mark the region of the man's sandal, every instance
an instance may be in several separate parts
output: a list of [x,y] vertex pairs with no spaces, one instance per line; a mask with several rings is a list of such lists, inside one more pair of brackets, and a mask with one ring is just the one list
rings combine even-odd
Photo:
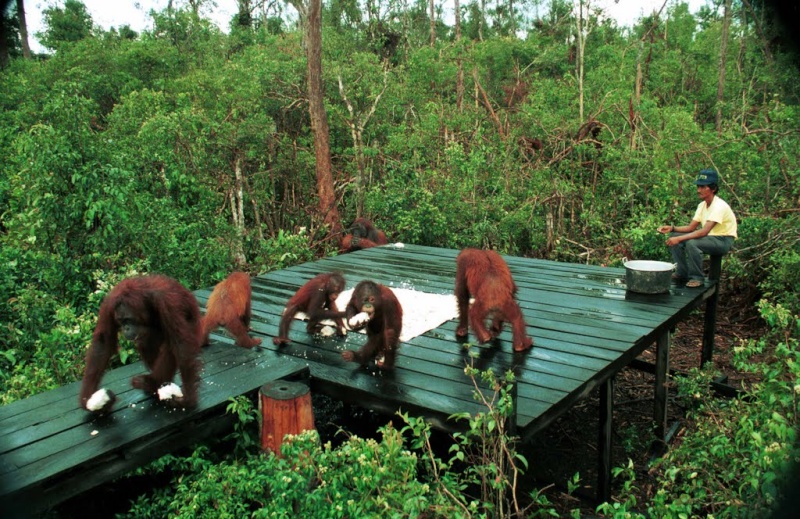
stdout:
[[705,284],[701,281],[697,280],[691,280],[687,282],[685,286],[688,288],[697,288],[702,286]]

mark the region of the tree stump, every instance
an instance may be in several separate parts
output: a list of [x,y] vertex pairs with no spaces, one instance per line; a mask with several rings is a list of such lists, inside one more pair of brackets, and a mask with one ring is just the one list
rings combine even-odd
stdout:
[[260,433],[262,448],[267,451],[271,451],[280,456],[280,447],[286,434],[298,434],[303,431],[315,429],[313,415],[310,390],[307,384],[301,382],[277,380],[263,385],[259,392],[259,406],[262,417]]

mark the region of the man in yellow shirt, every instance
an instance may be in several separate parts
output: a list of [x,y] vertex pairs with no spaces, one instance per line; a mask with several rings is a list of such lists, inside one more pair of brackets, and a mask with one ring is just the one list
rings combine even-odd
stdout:
[[735,215],[728,204],[718,196],[718,173],[712,169],[705,169],[699,172],[695,181],[698,195],[702,200],[698,206],[694,216],[689,224],[682,226],[666,225],[659,227],[658,231],[663,234],[669,234],[666,244],[670,249],[673,259],[677,266],[674,278],[680,280],[687,280],[686,287],[693,288],[703,286],[704,282],[703,265],[703,254],[722,255],[730,250],[737,235],[737,223]]

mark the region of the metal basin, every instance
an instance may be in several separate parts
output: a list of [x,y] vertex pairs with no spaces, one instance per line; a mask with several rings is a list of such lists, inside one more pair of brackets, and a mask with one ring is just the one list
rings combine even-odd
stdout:
[[656,294],[669,292],[672,273],[676,268],[675,264],[660,261],[642,260],[630,260],[624,259],[623,264],[626,270],[626,281],[627,289],[634,292],[648,294]]

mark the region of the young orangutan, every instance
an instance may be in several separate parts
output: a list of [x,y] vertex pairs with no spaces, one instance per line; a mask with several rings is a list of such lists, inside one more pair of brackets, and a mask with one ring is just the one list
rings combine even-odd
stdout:
[[342,336],[347,333],[342,319],[344,314],[337,309],[336,300],[345,287],[345,280],[343,276],[337,273],[327,273],[318,275],[303,285],[288,301],[280,321],[278,336],[273,338],[273,344],[280,345],[290,342],[288,335],[292,320],[297,312],[305,312],[309,318],[306,328],[309,334],[317,333],[322,329],[321,321],[325,319],[333,319],[336,324],[337,334]]
[[371,281],[362,281],[356,287],[346,309],[346,313],[349,326],[355,330],[367,327],[367,342],[357,351],[342,351],[342,359],[366,365],[374,357],[377,368],[390,370],[394,368],[402,326],[402,307],[393,292],[388,288]]
[[[526,333],[526,327],[521,310],[515,300],[517,288],[506,263],[497,252],[477,249],[463,249],[457,258],[455,293],[457,298],[460,321],[456,331],[457,336],[466,337],[468,333],[468,324],[471,324],[474,333],[481,344],[499,335],[506,320],[511,323],[513,334],[513,347],[515,351],[524,351],[530,348],[534,342]],[[485,323],[486,318],[492,319],[491,329],[487,331]],[[475,299],[470,308],[470,297]]]
[[211,331],[219,326],[223,326],[235,337],[237,346],[248,348],[255,347],[261,343],[261,338],[251,338],[249,334],[251,315],[251,283],[250,276],[243,272],[234,272],[221,282],[215,286],[206,304],[206,312],[202,322],[203,344],[207,345]]

